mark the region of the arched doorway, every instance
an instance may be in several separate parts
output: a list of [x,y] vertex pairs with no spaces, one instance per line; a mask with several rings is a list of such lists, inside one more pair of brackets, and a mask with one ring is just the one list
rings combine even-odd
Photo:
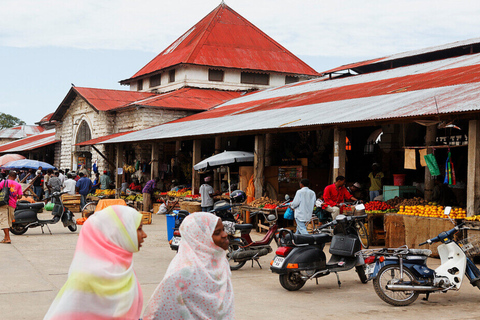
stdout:
[[[75,146],[75,150],[74,161],[77,165],[71,169],[78,171],[81,165],[84,165],[87,170],[91,173],[92,161],[91,146]],[[91,130],[87,122],[88,121],[83,120],[79,125],[76,136],[75,140],[75,144],[77,144],[86,141],[91,140]]]

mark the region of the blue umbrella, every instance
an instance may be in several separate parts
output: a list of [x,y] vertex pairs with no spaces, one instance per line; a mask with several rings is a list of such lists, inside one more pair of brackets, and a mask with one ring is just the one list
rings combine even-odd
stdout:
[[37,169],[41,166],[43,170],[52,169],[56,169],[55,167],[45,162],[40,161],[36,160],[22,159],[23,160],[18,160],[9,162],[1,166],[0,168],[5,169]]

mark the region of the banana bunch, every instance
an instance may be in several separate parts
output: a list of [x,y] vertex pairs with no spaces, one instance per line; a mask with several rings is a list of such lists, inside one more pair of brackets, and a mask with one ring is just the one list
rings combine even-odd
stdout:
[[131,165],[125,164],[123,167],[123,171],[126,173],[135,173],[135,167]]

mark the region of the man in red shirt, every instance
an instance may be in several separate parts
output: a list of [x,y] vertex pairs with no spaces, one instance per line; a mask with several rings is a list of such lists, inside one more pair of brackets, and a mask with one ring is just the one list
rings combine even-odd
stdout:
[[338,176],[335,183],[326,187],[323,195],[324,199],[324,203],[322,206],[323,209],[331,213],[333,220],[339,215],[340,211],[339,204],[344,202],[345,199],[350,200],[357,201],[357,199],[351,195],[345,187],[344,188],[345,182],[345,176]]

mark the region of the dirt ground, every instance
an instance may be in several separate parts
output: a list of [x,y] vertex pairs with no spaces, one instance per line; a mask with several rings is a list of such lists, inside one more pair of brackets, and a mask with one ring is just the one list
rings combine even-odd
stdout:
[[[288,292],[280,286],[277,275],[270,272],[269,264],[275,253],[271,253],[260,260],[263,269],[248,263],[241,269],[232,273],[235,296],[235,305],[236,319],[332,319],[357,317],[361,319],[480,319],[479,305],[480,299],[480,291],[465,281],[460,291],[454,292],[431,294],[429,301],[424,301],[420,298],[413,304],[407,307],[393,307],[380,300],[374,291],[372,283],[362,284],[354,270],[339,274],[343,286],[338,287],[335,274],[320,278],[317,286],[313,280],[309,282],[298,292]],[[50,226],[53,236],[48,233],[43,234],[39,228],[29,230],[23,236],[12,236],[12,245],[0,245],[0,319],[5,320],[32,319],[42,319],[54,298],[65,281],[78,237],[78,232],[72,233],[61,224]],[[176,254],[168,247],[165,217],[154,215],[153,224],[143,227],[148,236],[140,252],[134,255],[134,266],[142,286],[145,305],[162,278],[170,261]],[[430,267],[439,266],[439,259],[429,259]],[[261,238],[264,234],[254,234],[255,239]]]

